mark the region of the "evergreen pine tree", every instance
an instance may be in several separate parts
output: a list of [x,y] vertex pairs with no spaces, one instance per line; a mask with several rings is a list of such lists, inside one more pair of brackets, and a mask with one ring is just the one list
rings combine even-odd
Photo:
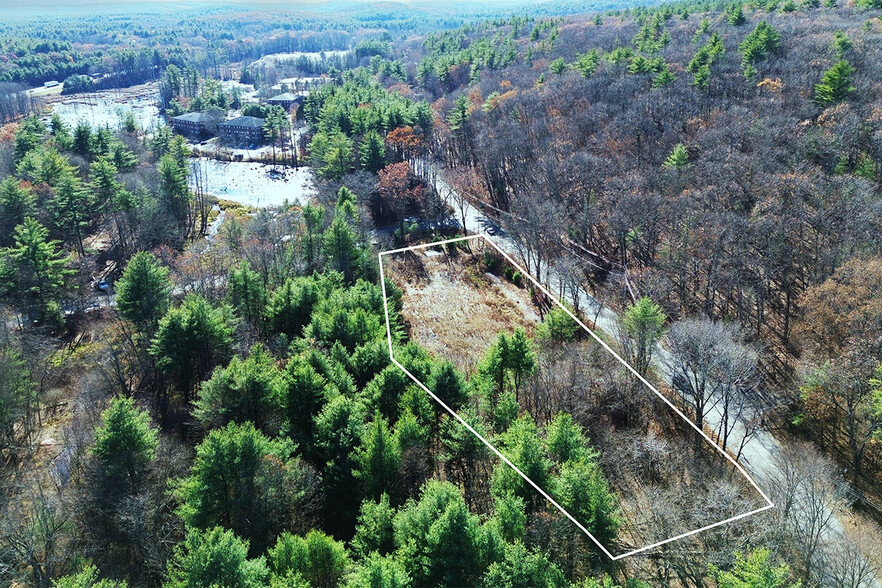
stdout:
[[821,82],[815,86],[815,103],[822,107],[826,107],[837,104],[845,100],[848,95],[856,89],[852,84],[852,76],[855,70],[846,60],[840,60],[824,73]]
[[650,368],[656,344],[662,334],[666,316],[659,306],[647,297],[642,297],[627,309],[623,317],[622,324],[624,335],[623,343],[630,363],[638,373],[645,376]]
[[267,294],[265,285],[260,275],[251,269],[250,265],[246,259],[230,270],[227,286],[227,302],[238,312],[239,316],[255,327],[258,331],[262,331],[263,318],[267,303]]
[[168,268],[164,267],[156,256],[148,252],[138,252],[130,259],[116,285],[116,296],[117,308],[124,317],[136,325],[140,332],[148,336],[153,334],[160,318],[168,311],[172,287]]
[[678,169],[683,168],[688,165],[689,161],[688,154],[685,145],[682,143],[677,143],[670,154],[663,164],[665,168]]
[[49,231],[33,218],[27,217],[22,224],[15,227],[14,234],[14,243],[10,248],[0,249],[0,292],[17,304],[21,310],[36,318],[41,315],[49,319],[47,313],[55,314],[53,308],[60,311],[57,307],[58,296],[68,285],[66,279],[75,272],[67,268],[70,258],[59,248],[60,242],[47,240]]
[[377,411],[374,416],[373,422],[368,425],[362,436],[361,444],[356,450],[356,461],[357,465],[353,473],[363,484],[366,497],[377,498],[384,492],[393,492],[398,479],[398,471],[401,459],[395,439],[382,415]]
[[359,147],[360,164],[362,169],[375,173],[387,165],[386,157],[385,146],[381,137],[376,131],[369,131],[364,137]]
[[730,25],[737,26],[744,24],[746,21],[743,11],[743,7],[739,1],[730,11],[728,18],[728,22]]
[[207,530],[193,528],[189,529],[183,542],[176,546],[174,555],[168,565],[168,578],[163,588],[194,588],[202,586],[223,586],[227,588],[262,588],[268,585],[269,573],[265,558],[248,559],[249,543],[236,536],[233,531],[218,526]]
[[134,489],[146,474],[149,464],[153,460],[158,443],[157,432],[150,426],[148,414],[136,406],[133,399],[129,397],[117,397],[112,400],[109,407],[101,414],[102,423],[95,432],[95,442],[91,451],[100,464],[103,476],[113,487],[120,489]]
[[12,175],[0,181],[0,247],[12,245],[14,234],[14,228],[24,222],[25,218],[34,216],[36,209],[36,197],[32,190],[23,186],[19,180]]

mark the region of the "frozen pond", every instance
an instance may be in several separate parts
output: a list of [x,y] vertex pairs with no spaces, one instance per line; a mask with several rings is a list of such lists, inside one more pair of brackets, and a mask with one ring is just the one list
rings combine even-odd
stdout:
[[315,192],[312,182],[313,176],[310,168],[304,167],[295,169],[278,167],[278,174],[272,174],[273,166],[259,163],[247,162],[225,162],[204,158],[192,159],[191,188],[196,186],[197,176],[202,178],[203,191],[219,198],[234,201],[244,205],[262,208],[282,205],[286,202],[304,205]]
[[239,89],[241,93],[241,99],[245,102],[252,102],[257,101],[257,92],[253,85],[249,84],[243,84],[235,80],[223,80],[219,82],[224,91],[231,92],[235,88]]
[[104,90],[91,93],[66,96],[52,103],[52,112],[57,113],[68,126],[73,127],[82,120],[94,127],[108,126],[112,128],[118,128],[126,111],[131,111],[138,126],[145,130],[162,123],[157,104],[159,99],[158,83],[149,83],[129,88]]
[[270,65],[283,64],[287,62],[293,62],[301,58],[306,58],[310,60],[318,62],[322,59],[342,58],[351,53],[351,50],[330,50],[321,52],[297,52],[268,54],[251,63],[248,67],[252,67],[264,65]]
[[[276,173],[272,173],[273,166],[252,162],[225,162],[201,157],[192,159],[191,187],[196,187],[198,173],[205,193],[253,207],[265,207],[278,206],[286,203],[305,204],[314,193],[312,171],[305,166],[298,169],[278,167]],[[126,111],[131,111],[137,124],[145,130],[162,124],[157,104],[159,98],[157,83],[149,83],[136,87],[60,97],[52,103],[52,112],[57,113],[66,124],[73,128],[79,121],[86,121],[93,127],[108,126],[118,128]],[[247,156],[259,155],[260,150],[244,151]],[[252,89],[242,94],[249,97],[255,93]],[[252,87],[240,85],[244,91]]]

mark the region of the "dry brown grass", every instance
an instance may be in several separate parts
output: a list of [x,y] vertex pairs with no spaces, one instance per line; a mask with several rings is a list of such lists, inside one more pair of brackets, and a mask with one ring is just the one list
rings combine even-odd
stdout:
[[541,320],[526,288],[519,288],[507,280],[482,271],[480,261],[482,242],[472,242],[473,255],[461,249],[453,255],[437,250],[414,250],[385,258],[387,276],[403,290],[403,314],[411,339],[439,357],[452,361],[456,367],[466,373],[470,373],[500,331],[510,332],[521,326],[531,335]]

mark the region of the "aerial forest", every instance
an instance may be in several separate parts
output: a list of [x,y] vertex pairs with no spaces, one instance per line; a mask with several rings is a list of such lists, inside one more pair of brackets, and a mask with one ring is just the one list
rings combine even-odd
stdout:
[[[0,584],[44,588],[182,587],[403,588],[447,586],[613,588],[786,588],[879,586],[882,566],[882,9],[879,0],[752,0],[746,3],[681,1],[635,6],[546,4],[509,12],[483,3],[450,17],[420,6],[397,13],[382,5],[296,12],[224,8],[124,11],[113,17],[15,15],[0,31]],[[172,131],[173,116],[207,114],[215,128],[230,110],[259,120],[268,143],[267,176],[308,168],[311,194],[269,207],[243,204],[205,189],[205,143]],[[67,121],[35,92],[52,79],[78,99],[142,84],[151,89],[161,124],[147,128],[122,111],[117,126]],[[499,244],[499,253],[473,239],[410,251],[407,247],[479,233]],[[738,519],[763,503],[733,465],[739,462],[775,506]],[[299,108],[288,111],[265,101],[280,92],[302,92]],[[622,559],[610,559],[573,520],[616,553],[662,544]],[[460,329],[464,308],[480,322]]]

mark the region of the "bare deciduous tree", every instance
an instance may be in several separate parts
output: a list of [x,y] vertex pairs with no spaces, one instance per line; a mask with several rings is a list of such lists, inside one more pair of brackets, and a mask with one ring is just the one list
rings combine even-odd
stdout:
[[708,419],[725,450],[733,433],[738,430],[744,433],[739,445],[744,446],[744,439],[755,427],[744,428],[743,422],[752,420],[757,406],[753,401],[758,379],[756,351],[741,342],[737,328],[731,324],[695,319],[686,319],[673,324],[668,337],[671,349],[670,367],[675,385],[693,407],[695,422],[701,428]]
[[798,444],[785,448],[775,460],[776,475],[772,476],[770,487],[779,522],[779,527],[785,534],[785,539],[791,543],[792,551],[798,558],[799,568],[805,578],[812,578],[823,567],[821,563],[825,545],[841,537],[842,528],[835,513],[842,508],[846,487],[835,465],[808,444]]
[[880,563],[880,553],[878,547],[878,537],[875,533],[864,531],[855,536],[844,536],[830,546],[820,573],[820,585],[831,588],[865,588],[873,585],[882,570]]
[[72,553],[64,543],[65,535],[64,531],[69,518],[70,509],[64,504],[61,489],[57,484],[33,479],[26,482],[26,486],[20,490],[20,500],[9,502],[0,519],[0,574],[4,571],[15,580],[22,581],[39,588],[49,588],[52,579],[64,571]]

